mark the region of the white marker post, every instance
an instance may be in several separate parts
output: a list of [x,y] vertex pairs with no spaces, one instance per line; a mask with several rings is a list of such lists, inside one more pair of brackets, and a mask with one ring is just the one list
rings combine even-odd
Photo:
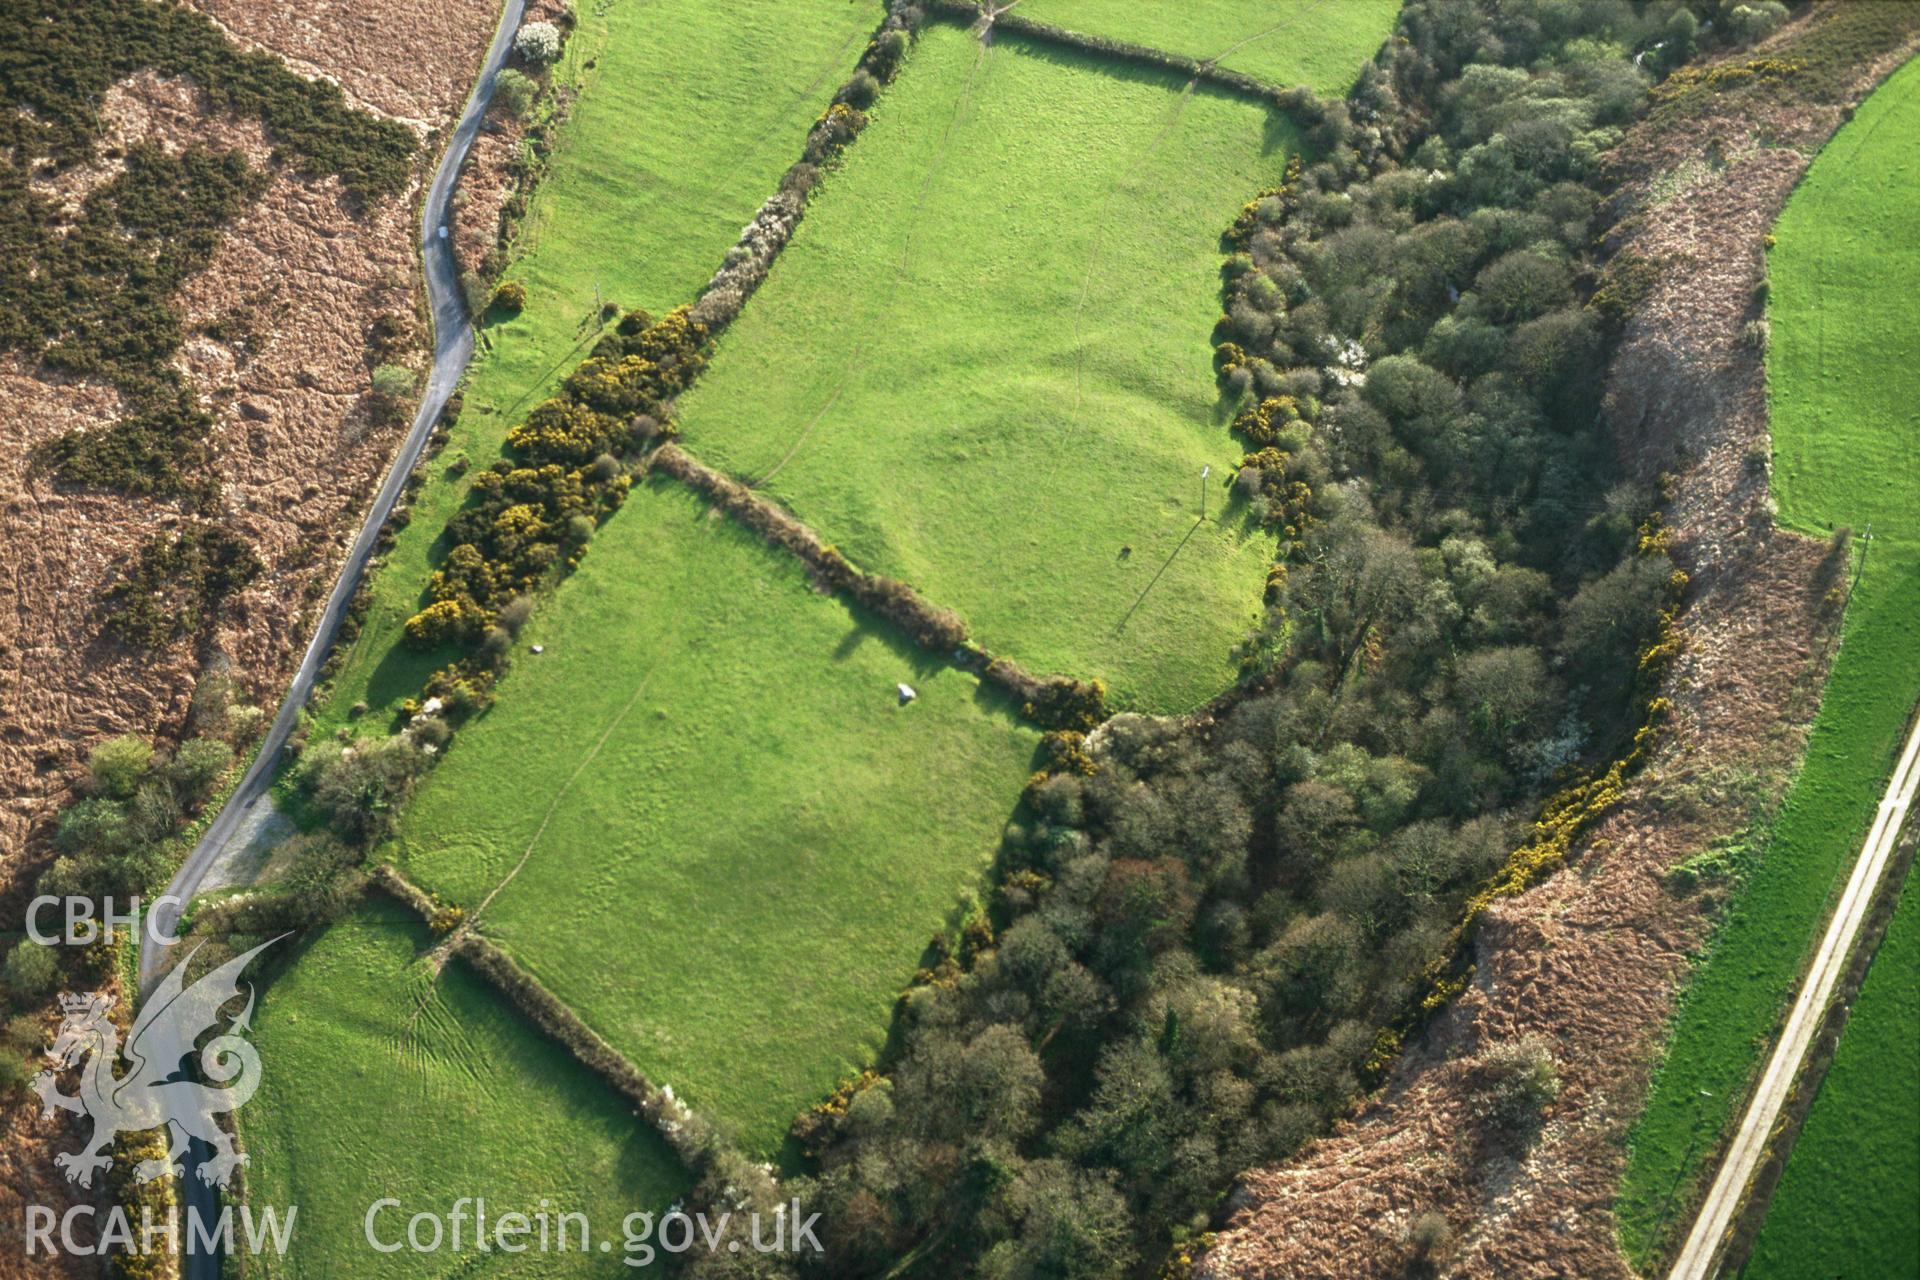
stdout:
[[1211,469],[1210,464],[1205,464],[1200,475],[1201,483],[1200,520],[1205,521],[1205,512],[1206,482],[1210,474]]

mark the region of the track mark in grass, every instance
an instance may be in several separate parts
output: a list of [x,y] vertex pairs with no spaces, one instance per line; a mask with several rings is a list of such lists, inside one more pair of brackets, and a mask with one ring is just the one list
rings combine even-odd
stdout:
[[[419,953],[430,939],[426,927],[377,896],[320,930],[260,1004],[254,1035],[268,1068],[254,1101],[236,1115],[251,1158],[248,1193],[255,1204],[300,1205],[297,1237],[285,1258],[265,1257],[271,1276],[312,1280],[381,1280],[502,1274],[503,1255],[440,1254],[441,1267],[404,1253],[389,1258],[367,1249],[363,1213],[377,1197],[395,1195],[442,1211],[460,1197],[483,1196],[492,1211],[532,1210],[541,1198],[611,1224],[637,1208],[659,1213],[692,1181],[657,1133],[618,1101],[599,1078],[509,1008],[465,966],[450,966],[412,1031],[406,1027],[424,970]],[[609,1274],[605,1260],[575,1251],[542,1255],[537,1274],[555,1280]],[[419,1044],[409,1059],[393,1056],[409,1040]]]
[[1219,315],[1218,238],[1251,191],[1279,180],[1296,131],[1264,105],[1158,69],[1116,76],[1102,60],[1044,45],[1000,27],[990,55],[958,24],[932,24],[844,164],[821,187],[791,246],[678,410],[687,450],[710,466],[753,481],[864,569],[900,579],[969,619],[981,643],[1032,668],[1100,674],[1128,710],[1175,712],[1203,704],[1238,675],[1231,651],[1257,616],[1269,554],[1262,533],[1219,519],[1194,535],[1115,638],[1114,627],[1195,521],[1192,478],[1236,447],[1218,416],[1208,329]]
[[[819,72],[803,89],[793,96],[792,106],[804,107],[841,64],[848,49],[858,41],[867,38],[855,31],[822,63]],[[749,154],[756,158],[763,152],[768,142],[783,133],[783,120],[776,119],[749,144]]]
[[748,488],[761,488],[769,482],[791,461],[810,438],[820,422],[839,400],[851,379],[851,374],[837,384],[819,410],[809,418],[793,444],[772,467],[760,476],[749,480]]
[[[723,1124],[758,1159],[777,1153],[794,1114],[878,1054],[892,1006],[922,944],[959,897],[977,893],[1020,787],[1032,770],[1038,733],[975,678],[916,650],[883,624],[814,589],[801,562],[735,521],[708,518],[709,500],[658,473],[596,537],[593,550],[540,615],[544,657],[515,664],[494,707],[424,780],[397,833],[393,858],[420,887],[481,911],[480,928],[641,1069]],[[898,681],[913,681],[920,695],[909,712],[894,705]],[[535,851],[506,889],[501,880],[533,844]]]
[[1329,0],[1315,0],[1306,7],[1264,30],[1237,42],[1218,54],[1202,60],[1208,65],[1218,66],[1227,58],[1286,29],[1325,5]]
[[[446,1005],[434,967],[417,961],[404,971],[403,980],[410,1007],[406,1019],[390,1036],[396,1059],[418,1086],[422,1104],[458,1103],[465,1090],[476,1087],[489,1097],[494,1096],[494,1067],[458,1016]],[[459,1081],[447,1079],[447,1072],[459,1073]]]
[[[551,823],[557,811],[578,780],[593,763],[614,733],[624,721],[649,686],[660,665],[657,661],[639,681],[628,699],[550,801],[539,824],[513,868],[487,895],[463,924],[463,930],[457,930],[442,947],[448,949],[463,931],[476,925],[481,915],[500,893],[518,876]],[[675,634],[682,614],[676,613],[668,628],[668,634]]]
[[579,353],[601,336],[604,331],[604,324],[594,324],[600,312],[590,312],[575,331],[583,335],[557,359],[526,386],[512,403],[503,409],[494,411],[503,419],[510,419],[541,389],[546,386],[556,373],[578,361]]
[[860,326],[861,336],[851,349],[839,379],[825,402],[806,422],[791,447],[763,475],[747,480],[748,488],[760,488],[767,484],[799,453],[857,375],[872,365],[868,356],[874,333],[884,331],[907,292],[904,286],[916,234],[922,222],[918,212],[928,207],[933,186],[951,149],[951,141],[972,104],[976,81],[992,50],[991,40],[982,40],[964,80],[953,111],[931,157],[915,206],[915,216],[908,222],[895,271],[894,287],[880,293],[880,304]]

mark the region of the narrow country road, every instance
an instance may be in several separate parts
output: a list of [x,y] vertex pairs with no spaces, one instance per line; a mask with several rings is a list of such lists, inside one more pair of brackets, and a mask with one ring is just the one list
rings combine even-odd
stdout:
[[[498,26],[471,93],[422,202],[420,247],[434,330],[434,361],[419,409],[352,544],[280,709],[241,781],[164,891],[182,904],[192,898],[209,872],[226,858],[237,834],[245,830],[259,806],[271,803],[267,788],[374,550],[378,533],[390,514],[445,405],[470,361],[475,346],[450,245],[441,232],[451,216],[451,200],[457,177],[474,140],[523,15],[525,0],[505,0]],[[182,1205],[210,1229],[219,1210],[214,1191],[196,1176],[199,1152],[189,1151],[182,1186]],[[142,994],[152,991],[169,949],[149,941],[140,950],[139,978]],[[188,1253],[182,1260],[183,1280],[217,1280],[221,1270],[218,1255]],[[170,935],[180,913],[177,907],[159,904],[152,913],[157,932]]]
[[1902,752],[1860,854],[1779,1039],[1711,1187],[1670,1274],[1670,1280],[1708,1280],[1717,1273],[1722,1245],[1744,1200],[1746,1189],[1766,1153],[1770,1136],[1843,971],[1857,933],[1889,861],[1909,809],[1920,786],[1920,723],[1917,719]]
[[[506,0],[500,23],[476,84],[423,200],[420,244],[435,336],[434,362],[419,410],[350,549],[288,691],[252,763],[222,809],[171,880],[165,893],[184,902],[192,897],[257,806],[267,802],[267,789],[373,551],[379,531],[391,512],[450,395],[464,373],[474,346],[450,245],[439,233],[451,213],[450,203],[457,175],[474,139],[524,9],[524,0]],[[165,947],[144,947],[139,961],[142,992],[150,989],[166,956]],[[179,912],[169,905],[154,910],[159,932],[170,932]]]

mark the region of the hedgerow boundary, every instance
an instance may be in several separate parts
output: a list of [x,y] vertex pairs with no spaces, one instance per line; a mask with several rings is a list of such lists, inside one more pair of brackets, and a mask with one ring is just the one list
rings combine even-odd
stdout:
[[[657,1085],[497,944],[465,928],[452,939],[451,952],[505,1002],[542,1033],[562,1047],[654,1127],[697,1182],[719,1177],[754,1204],[774,1205],[779,1197],[779,1183],[732,1147],[709,1120],[695,1112],[667,1086]],[[369,885],[383,891],[438,933],[442,909],[438,901],[385,862],[372,868]]]
[[[231,936],[292,933],[307,941],[379,891],[423,923],[440,944],[421,956],[437,975],[449,958],[458,957],[497,997],[604,1083],[659,1135],[698,1186],[700,1203],[720,1208],[773,1210],[782,1186],[767,1169],[743,1156],[712,1122],[691,1108],[668,1087],[656,1084],[495,943],[477,934],[461,908],[445,904],[384,861],[362,869],[357,863],[340,872],[327,904],[318,906],[280,888],[247,890],[198,906],[181,923],[186,936],[223,958]],[[110,1188],[132,1211],[156,1188],[171,1192],[173,1182],[164,1178],[153,1183]],[[116,1275],[143,1276],[156,1273],[121,1267],[155,1255],[129,1254],[115,1257]],[[293,957],[284,954],[273,961],[261,981],[270,987]],[[245,1202],[244,1182],[228,1193],[235,1203]],[[251,1273],[243,1258],[235,1262],[241,1276]]]
[[1011,5],[996,6],[968,0],[930,0],[928,8],[933,15],[968,26],[982,23],[983,31],[996,28],[1033,40],[1071,47],[1099,57],[1113,58],[1175,72],[1241,94],[1286,111],[1312,101],[1314,95],[1307,89],[1272,84],[1244,73],[1228,70],[1209,60],[1197,59],[1152,47],[1074,31],[1010,12]]
[[[564,465],[552,457],[525,458],[518,441],[511,444],[522,466],[560,473],[599,487],[597,496],[614,496],[598,513],[611,516],[634,480],[657,465],[769,541],[800,557],[822,585],[845,592],[926,647],[952,649],[958,662],[1021,700],[1024,715],[1047,727],[1088,730],[1107,718],[1101,682],[1032,675],[1013,661],[971,646],[959,616],[924,601],[910,585],[862,572],[811,530],[740,482],[702,465],[669,439],[673,428],[663,419],[642,430],[632,408],[610,425],[626,429],[631,452],[623,462],[592,450]],[[897,5],[878,30],[854,73],[808,135],[804,157],[789,170],[695,303],[660,318],[629,316],[609,339],[617,344],[590,357],[612,380],[620,360],[659,356],[660,382],[678,393],[695,378],[711,346],[762,281],[797,226],[820,169],[863,131],[875,93],[895,77],[911,41],[910,6]],[[656,1126],[699,1183],[695,1203],[751,1203],[777,1184],[766,1170],[745,1160],[712,1126],[653,1083],[502,949],[390,867],[375,867],[372,881],[409,907],[445,938],[444,955],[461,957],[488,985],[593,1071]],[[426,691],[437,699],[459,675],[479,675],[488,686],[505,665],[494,657],[482,668],[442,672]],[[572,554],[528,587],[549,588],[575,564],[586,540],[569,538]],[[554,401],[555,414],[534,429],[551,428],[551,447],[572,447],[564,437],[575,424],[558,418],[568,402]],[[407,714],[413,724],[440,717],[432,697],[424,707],[409,705]],[[671,394],[645,396],[646,410],[670,408]],[[1263,88],[1258,95],[1269,108],[1282,107]],[[500,474],[509,475],[516,462],[510,453]],[[629,390],[601,384],[595,392]]]
[[[167,1159],[166,1132],[162,1130],[122,1133],[113,1140],[106,1179],[106,1194],[113,1207],[126,1215],[129,1222],[143,1221],[142,1214],[159,1221],[172,1220],[179,1212],[178,1186],[174,1178],[164,1177],[141,1182],[133,1174],[138,1162]],[[127,974],[130,967],[137,971],[137,943],[133,932],[114,928],[105,946],[107,973],[115,975],[121,994],[110,1015],[123,1040],[129,1033],[138,999],[137,978]],[[116,1280],[160,1280],[173,1273],[177,1245],[170,1241],[159,1249],[139,1254],[129,1250],[112,1254],[107,1273]],[[232,1131],[231,1113],[218,1113],[216,1120],[230,1135]],[[237,1175],[244,1171],[244,1163],[233,1171]]]
[[1003,689],[1020,702],[1023,715],[1045,728],[1087,730],[1105,718],[1103,681],[1083,681],[1067,676],[1035,677],[1010,658],[994,656],[970,641],[965,622],[953,610],[929,603],[908,583],[858,569],[834,546],[825,542],[814,530],[743,483],[702,464],[670,440],[659,445],[647,459],[648,467],[665,473],[714,502],[715,506],[774,546],[799,558],[821,588],[841,593],[900,629],[926,650],[950,654],[953,661]]
[[[667,433],[672,399],[697,379],[715,339],[739,312],[789,238],[819,173],[866,125],[863,109],[896,74],[912,41],[919,10],[895,4],[882,21],[849,78],[807,135],[802,156],[782,177],[779,191],[764,203],[696,300],[657,319],[640,310],[626,314],[568,379],[562,395],[542,403],[509,435],[504,457],[475,482],[475,497],[450,519],[446,538],[453,548],[427,584],[426,606],[407,621],[408,640],[424,649],[454,647],[459,655],[427,681],[426,697],[443,699],[459,715],[484,706],[506,664],[505,645],[486,646],[507,607],[552,585],[577,565],[595,528],[622,505],[633,477],[625,472]],[[369,587],[363,582],[350,615],[364,614]],[[409,485],[424,484],[425,456]],[[510,515],[516,523],[508,532],[494,526]],[[337,640],[329,665],[343,652]]]
[[824,542],[814,530],[742,483],[699,462],[670,440],[657,447],[646,461],[647,468],[665,473],[708,498],[715,506],[774,545],[803,561],[819,587],[844,593],[907,633],[916,643],[927,649],[954,651],[967,646],[967,626],[955,611],[928,603],[908,583],[858,570],[837,548]]
[[[996,657],[969,643],[964,622],[957,615],[923,600],[910,585],[861,571],[814,532],[740,482],[701,464],[670,440],[671,424],[653,423],[630,462],[640,476],[654,465],[700,492],[763,537],[802,559],[820,582],[876,612],[928,649],[950,649],[956,661],[1021,701],[1023,714],[1045,727],[1084,732],[1106,719],[1103,683],[1064,676],[1038,677],[1007,656]],[[802,158],[791,167],[694,302],[656,321],[640,312],[629,315],[602,343],[619,337],[665,354],[662,363],[680,368],[658,379],[676,392],[691,382],[711,345],[766,276],[773,260],[792,236],[822,166],[836,157],[864,128],[877,91],[896,76],[924,16],[916,6],[895,0],[848,80],[808,134]],[[404,715],[413,726],[465,710],[451,697],[443,710],[434,701],[465,677],[477,675],[488,687],[505,663],[475,671],[471,657],[435,674],[424,709],[410,699]],[[429,920],[447,909],[423,894],[414,900],[396,873],[384,884]],[[617,471],[593,482],[606,488],[609,509],[618,507],[635,475]],[[567,564],[537,584],[548,588],[585,550],[577,543]],[[414,488],[425,481],[425,457],[409,483]],[[574,477],[585,481],[593,467],[579,466]],[[397,510],[391,528],[403,526],[406,516]],[[355,612],[362,612],[367,589],[363,585]],[[670,396],[647,398],[668,407]],[[330,664],[341,656],[338,640]]]

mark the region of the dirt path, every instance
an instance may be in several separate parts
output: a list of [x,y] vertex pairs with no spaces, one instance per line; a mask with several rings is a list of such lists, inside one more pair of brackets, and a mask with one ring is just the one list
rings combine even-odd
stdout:
[[[664,656],[656,656],[655,662],[643,675],[629,697],[550,801],[537,827],[514,866],[485,896],[462,923],[434,953],[436,968],[476,926],[488,906],[523,870],[563,802],[577,781],[592,764],[650,686],[654,676],[664,661]],[[683,609],[674,614],[666,629],[668,635],[678,635]]]
[[1745,1198],[1746,1189],[1767,1152],[1770,1136],[1799,1074],[1801,1065],[1838,983],[1859,928],[1874,897],[1920,783],[1920,720],[1916,720],[1840,901],[1780,1037],[1705,1200],[1670,1273],[1670,1280],[1707,1280],[1715,1274],[1723,1241]]

